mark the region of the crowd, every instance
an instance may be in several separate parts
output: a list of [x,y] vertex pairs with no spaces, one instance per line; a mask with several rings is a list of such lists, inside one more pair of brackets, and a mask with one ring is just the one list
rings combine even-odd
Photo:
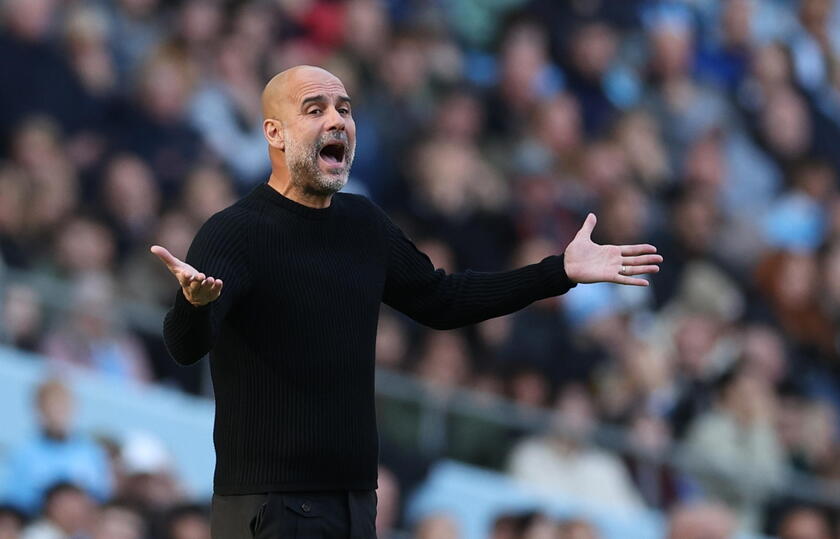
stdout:
[[[352,98],[359,147],[347,190],[365,194],[383,206],[436,265],[450,271],[507,269],[562,251],[589,210],[599,215],[594,241],[615,244],[651,242],[666,260],[645,290],[593,284],[462,331],[432,332],[383,307],[377,344],[377,362],[426,382],[439,399],[453,388],[470,388],[552,411],[563,428],[535,435],[451,416],[445,454],[501,470],[547,493],[573,493],[596,503],[673,510],[671,538],[682,539],[681,522],[718,523],[708,537],[728,537],[732,528],[778,532],[783,539],[837,537],[836,513],[786,499],[786,487],[800,474],[839,480],[840,340],[840,9],[833,0],[530,0],[429,2],[400,0],[4,0],[0,43],[0,267],[70,283],[71,296],[59,301],[27,282],[4,284],[0,301],[0,342],[43,354],[54,368],[89,368],[121,381],[164,383],[192,393],[207,392],[202,367],[178,368],[165,352],[159,332],[127,324],[119,307],[125,300],[168,308],[177,284],[147,247],[158,243],[182,258],[201,223],[266,178],[270,167],[261,130],[259,93],[271,74],[300,63],[322,65],[341,78]],[[68,520],[90,537],[141,537],[145,531],[179,539],[207,537],[204,511],[173,494],[156,520],[118,484],[42,483],[18,474],[21,497],[0,511],[0,538],[18,537],[15,528],[32,521],[22,538],[64,537],[39,530]],[[598,537],[586,521],[555,522],[538,514],[500,515],[495,537]],[[682,456],[703,468],[694,473],[603,450],[585,442],[597,424],[623,427],[638,453]],[[417,446],[420,416],[410,407],[381,403],[383,445]],[[457,537],[456,525],[443,517],[419,525],[417,537]],[[411,466],[394,465],[381,482],[397,493],[408,488]],[[37,454],[37,443],[14,468],[23,475]],[[701,496],[730,507],[689,504]],[[87,441],[93,468],[104,463]],[[121,452],[112,443],[111,466]]]

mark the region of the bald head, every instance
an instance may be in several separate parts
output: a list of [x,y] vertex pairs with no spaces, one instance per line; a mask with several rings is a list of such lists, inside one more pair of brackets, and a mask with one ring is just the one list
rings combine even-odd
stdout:
[[282,120],[283,108],[295,105],[295,97],[299,96],[300,92],[319,84],[323,84],[340,88],[342,93],[346,94],[343,84],[335,75],[320,67],[307,65],[300,65],[285,70],[272,77],[263,89],[261,100],[264,119],[273,118]]
[[315,66],[301,65],[286,70],[273,77],[264,88],[262,95],[263,125],[272,164],[272,176],[280,185],[291,185],[293,189],[309,197],[327,197],[342,188],[347,181],[355,150],[355,124],[351,115],[350,99],[341,81],[328,71]]

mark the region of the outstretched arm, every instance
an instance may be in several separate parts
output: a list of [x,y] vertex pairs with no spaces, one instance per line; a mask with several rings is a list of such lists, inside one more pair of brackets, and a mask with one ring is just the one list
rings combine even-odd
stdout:
[[385,220],[390,246],[390,256],[383,301],[421,323],[437,329],[452,329],[517,311],[537,300],[565,293],[578,283],[609,282],[642,286],[647,285],[647,281],[634,276],[658,271],[658,265],[662,260],[651,245],[614,246],[594,244],[590,238],[596,217],[591,213],[563,255],[547,257],[539,263],[504,272],[478,272],[470,270],[452,274],[434,268],[430,260],[385,216]]
[[176,278],[180,286],[172,308],[168,311],[164,323],[164,341],[168,351],[175,361],[184,365],[195,363],[211,349],[216,339],[221,323],[236,300],[246,291],[250,281],[247,265],[239,248],[241,239],[219,216],[214,216],[199,230],[188,252],[186,262],[180,260],[163,247],[156,245],[151,247],[151,252],[158,256]]

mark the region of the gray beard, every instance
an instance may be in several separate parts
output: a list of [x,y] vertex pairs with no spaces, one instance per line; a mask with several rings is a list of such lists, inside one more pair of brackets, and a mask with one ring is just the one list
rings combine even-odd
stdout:
[[324,134],[313,144],[309,146],[299,145],[295,139],[286,133],[285,141],[286,145],[286,158],[290,173],[292,184],[302,190],[305,194],[321,196],[331,195],[341,190],[347,183],[354,156],[354,148],[348,144],[345,150],[344,165],[337,174],[325,173],[319,168],[318,162],[320,151],[326,144],[338,138],[329,133]]

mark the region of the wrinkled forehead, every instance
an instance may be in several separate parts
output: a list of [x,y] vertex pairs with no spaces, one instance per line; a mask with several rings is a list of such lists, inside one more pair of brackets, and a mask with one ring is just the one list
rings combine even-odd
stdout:
[[323,96],[328,102],[333,102],[336,98],[346,96],[347,94],[343,84],[338,78],[327,73],[319,73],[308,73],[297,76],[290,82],[287,94],[287,103],[295,107],[299,107],[309,98],[317,96]]

